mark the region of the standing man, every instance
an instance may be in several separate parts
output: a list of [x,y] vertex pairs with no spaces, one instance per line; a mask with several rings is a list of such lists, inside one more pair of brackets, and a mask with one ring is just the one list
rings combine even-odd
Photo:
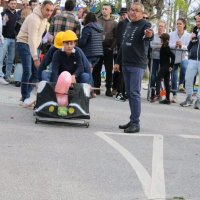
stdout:
[[[193,30],[193,33],[191,34],[191,38],[190,42],[188,46],[189,56],[188,66],[186,70],[185,81],[186,92],[187,96],[185,100],[185,101],[180,104],[183,107],[187,107],[192,105],[193,103],[193,98],[192,100],[193,92],[193,85],[194,79],[198,72],[199,79],[200,81],[200,17],[199,12],[195,17],[196,22],[196,26]],[[194,106],[195,109],[200,109],[200,83],[199,86],[197,95],[197,99]]]
[[117,58],[116,63],[114,70],[119,70],[119,64],[122,63],[122,69],[124,77],[126,92],[129,100],[129,104],[131,112],[130,120],[127,124],[118,126],[120,129],[124,129],[124,133],[135,133],[140,131],[140,119],[139,121],[141,110],[141,99],[140,94],[141,88],[141,84],[145,68],[147,67],[148,59],[147,57],[150,39],[153,37],[153,32],[150,28],[151,24],[144,20],[143,17],[144,8],[143,4],[139,3],[140,2],[132,3],[130,10],[130,19],[132,21],[128,23],[124,35],[124,39],[119,54]]
[[[102,7],[102,17],[99,18],[98,22],[102,25],[103,29],[103,50],[104,54],[103,56],[96,65],[93,70],[94,87],[100,88],[101,84],[101,72],[103,63],[105,65],[106,75],[106,91],[105,95],[111,97],[112,97],[111,87],[112,85],[112,80],[113,60],[113,52],[114,48],[116,45],[116,32],[117,22],[113,21],[115,20],[111,18],[112,9],[110,4],[104,4]],[[100,90],[96,90],[96,94],[100,94]]]
[[[8,8],[3,12],[1,14],[3,25],[3,29],[2,34],[4,38],[3,42],[1,42],[0,47],[0,73],[1,83],[4,84],[8,84],[9,80],[10,82],[10,77],[13,64],[13,62],[15,55],[15,24],[19,17],[16,11],[17,1],[15,0],[9,0],[8,3]],[[6,66],[6,72],[5,77],[6,81],[4,80],[3,79],[4,75],[2,71],[4,58],[6,58],[5,57],[7,53]]]
[[127,8],[121,8],[119,14],[120,18],[119,16],[119,21],[121,21],[127,19],[128,15],[128,11]]
[[17,37],[17,47],[21,58],[23,70],[22,79],[21,89],[22,101],[22,106],[27,107],[33,104],[34,100],[30,98],[30,93],[32,89],[28,83],[35,81],[36,77],[36,73],[37,73],[35,68],[39,68],[40,64],[37,48],[38,49],[39,46],[42,39],[42,36],[46,28],[47,23],[47,19],[51,17],[54,7],[53,3],[51,1],[47,0],[43,2],[41,6],[39,5],[34,9],[33,13],[30,14],[25,20],[23,24]]
[[38,2],[37,0],[30,0],[29,3],[29,5],[32,11],[33,11],[36,6],[37,8]]
[[54,38],[56,34],[61,31],[71,30],[76,33],[76,34],[79,39],[80,33],[80,22],[78,21],[73,13],[73,11],[75,7],[76,4],[74,0],[67,0],[65,3],[65,11],[64,11],[60,14],[54,16],[52,20],[50,25],[49,32],[52,37],[51,39],[53,42],[53,36]]

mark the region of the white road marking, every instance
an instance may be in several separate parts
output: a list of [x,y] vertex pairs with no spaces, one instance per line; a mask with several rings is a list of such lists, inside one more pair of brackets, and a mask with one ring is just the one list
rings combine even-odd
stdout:
[[188,139],[200,139],[200,136],[194,135],[178,135],[181,137]]
[[[104,132],[97,132],[96,135],[105,141],[109,144],[123,156],[131,166],[137,175],[142,185],[145,194],[148,199],[157,198],[161,198],[165,199],[165,180],[164,176],[163,157],[163,136],[161,135],[138,134],[131,135],[133,137],[137,136],[142,137],[152,136],[154,137],[153,148],[152,171],[152,178],[142,164],[126,149],[114,140],[104,134],[112,134],[116,135],[116,133]],[[121,135],[125,136],[125,134],[117,133],[117,135]]]

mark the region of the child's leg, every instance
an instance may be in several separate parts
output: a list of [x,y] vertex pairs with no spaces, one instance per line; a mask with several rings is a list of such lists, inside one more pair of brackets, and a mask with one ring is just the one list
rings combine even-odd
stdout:
[[164,78],[164,82],[166,93],[166,99],[169,100],[170,100],[170,87],[169,83],[170,79],[170,72],[168,71],[166,72],[165,73]]
[[157,79],[156,82],[156,95],[159,96],[160,96],[160,93],[161,81],[163,77],[163,70],[160,70],[158,73]]

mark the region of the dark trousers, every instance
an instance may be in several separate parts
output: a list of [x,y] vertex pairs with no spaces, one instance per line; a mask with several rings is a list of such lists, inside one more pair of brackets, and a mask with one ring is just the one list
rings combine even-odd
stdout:
[[125,87],[129,102],[129,104],[131,112],[130,120],[131,124],[138,125],[139,125],[140,120],[139,119],[141,111],[141,99],[140,95],[141,89],[141,84],[144,72],[144,69],[132,66],[123,66],[122,68],[124,77]]
[[170,100],[170,87],[169,83],[170,79],[170,73],[168,67],[167,69],[163,68],[162,67],[158,73],[158,75],[156,83],[156,94],[159,95],[160,93],[161,84],[161,80],[164,79],[164,84],[166,92],[166,99],[169,100]]
[[98,63],[94,66],[92,74],[93,76],[94,83],[94,87],[100,88],[101,84],[101,73],[103,63],[105,65],[106,75],[106,88],[109,89],[111,88],[112,84],[112,77],[113,61],[113,52],[112,50],[104,49],[104,55],[99,59]]
[[114,72],[113,77],[113,84],[112,88],[117,90],[118,94],[119,93],[125,94],[125,87],[123,75],[122,70],[121,64],[120,66],[120,72]]

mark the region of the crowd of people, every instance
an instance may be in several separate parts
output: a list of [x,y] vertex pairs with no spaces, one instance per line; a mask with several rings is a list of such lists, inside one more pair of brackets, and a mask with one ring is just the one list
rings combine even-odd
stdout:
[[[106,88],[105,95],[109,97],[115,96],[116,100],[124,102],[128,99],[131,113],[130,119],[127,124],[118,126],[126,133],[134,133],[140,131],[140,123],[141,101],[140,96],[142,79],[146,68],[150,71],[151,103],[158,101],[162,104],[169,104],[177,102],[177,91],[186,92],[186,100],[179,104],[184,107],[193,105],[193,86],[198,75],[200,81],[200,12],[194,18],[196,24],[192,33],[188,33],[186,27],[187,22],[184,18],[179,18],[176,23],[176,30],[166,34],[166,22],[159,21],[155,32],[152,30],[150,20],[147,12],[142,4],[138,2],[132,3],[130,9],[122,8],[119,13],[120,17],[118,23],[112,16],[112,6],[108,3],[102,4],[101,16],[97,18],[97,16],[86,8],[80,8],[76,14],[74,11],[76,4],[74,0],[66,0],[64,10],[47,0],[40,4],[36,0],[24,1],[22,10],[16,10],[17,0],[9,0],[7,6],[1,14],[0,21],[0,83],[5,85],[12,82],[11,76],[13,73],[15,86],[21,87],[21,105],[25,107],[32,105],[35,99],[31,96],[33,87],[33,83],[43,80],[52,82],[56,82],[59,75],[64,71],[68,71],[72,76],[72,83],[88,83],[93,87],[92,96],[95,97],[101,93],[101,75],[102,67],[105,67],[106,75],[105,86]],[[162,80],[164,82],[166,93],[166,99],[161,99],[160,92]],[[200,90],[199,88],[194,108],[200,109]],[[170,92],[174,95],[170,98]]]

